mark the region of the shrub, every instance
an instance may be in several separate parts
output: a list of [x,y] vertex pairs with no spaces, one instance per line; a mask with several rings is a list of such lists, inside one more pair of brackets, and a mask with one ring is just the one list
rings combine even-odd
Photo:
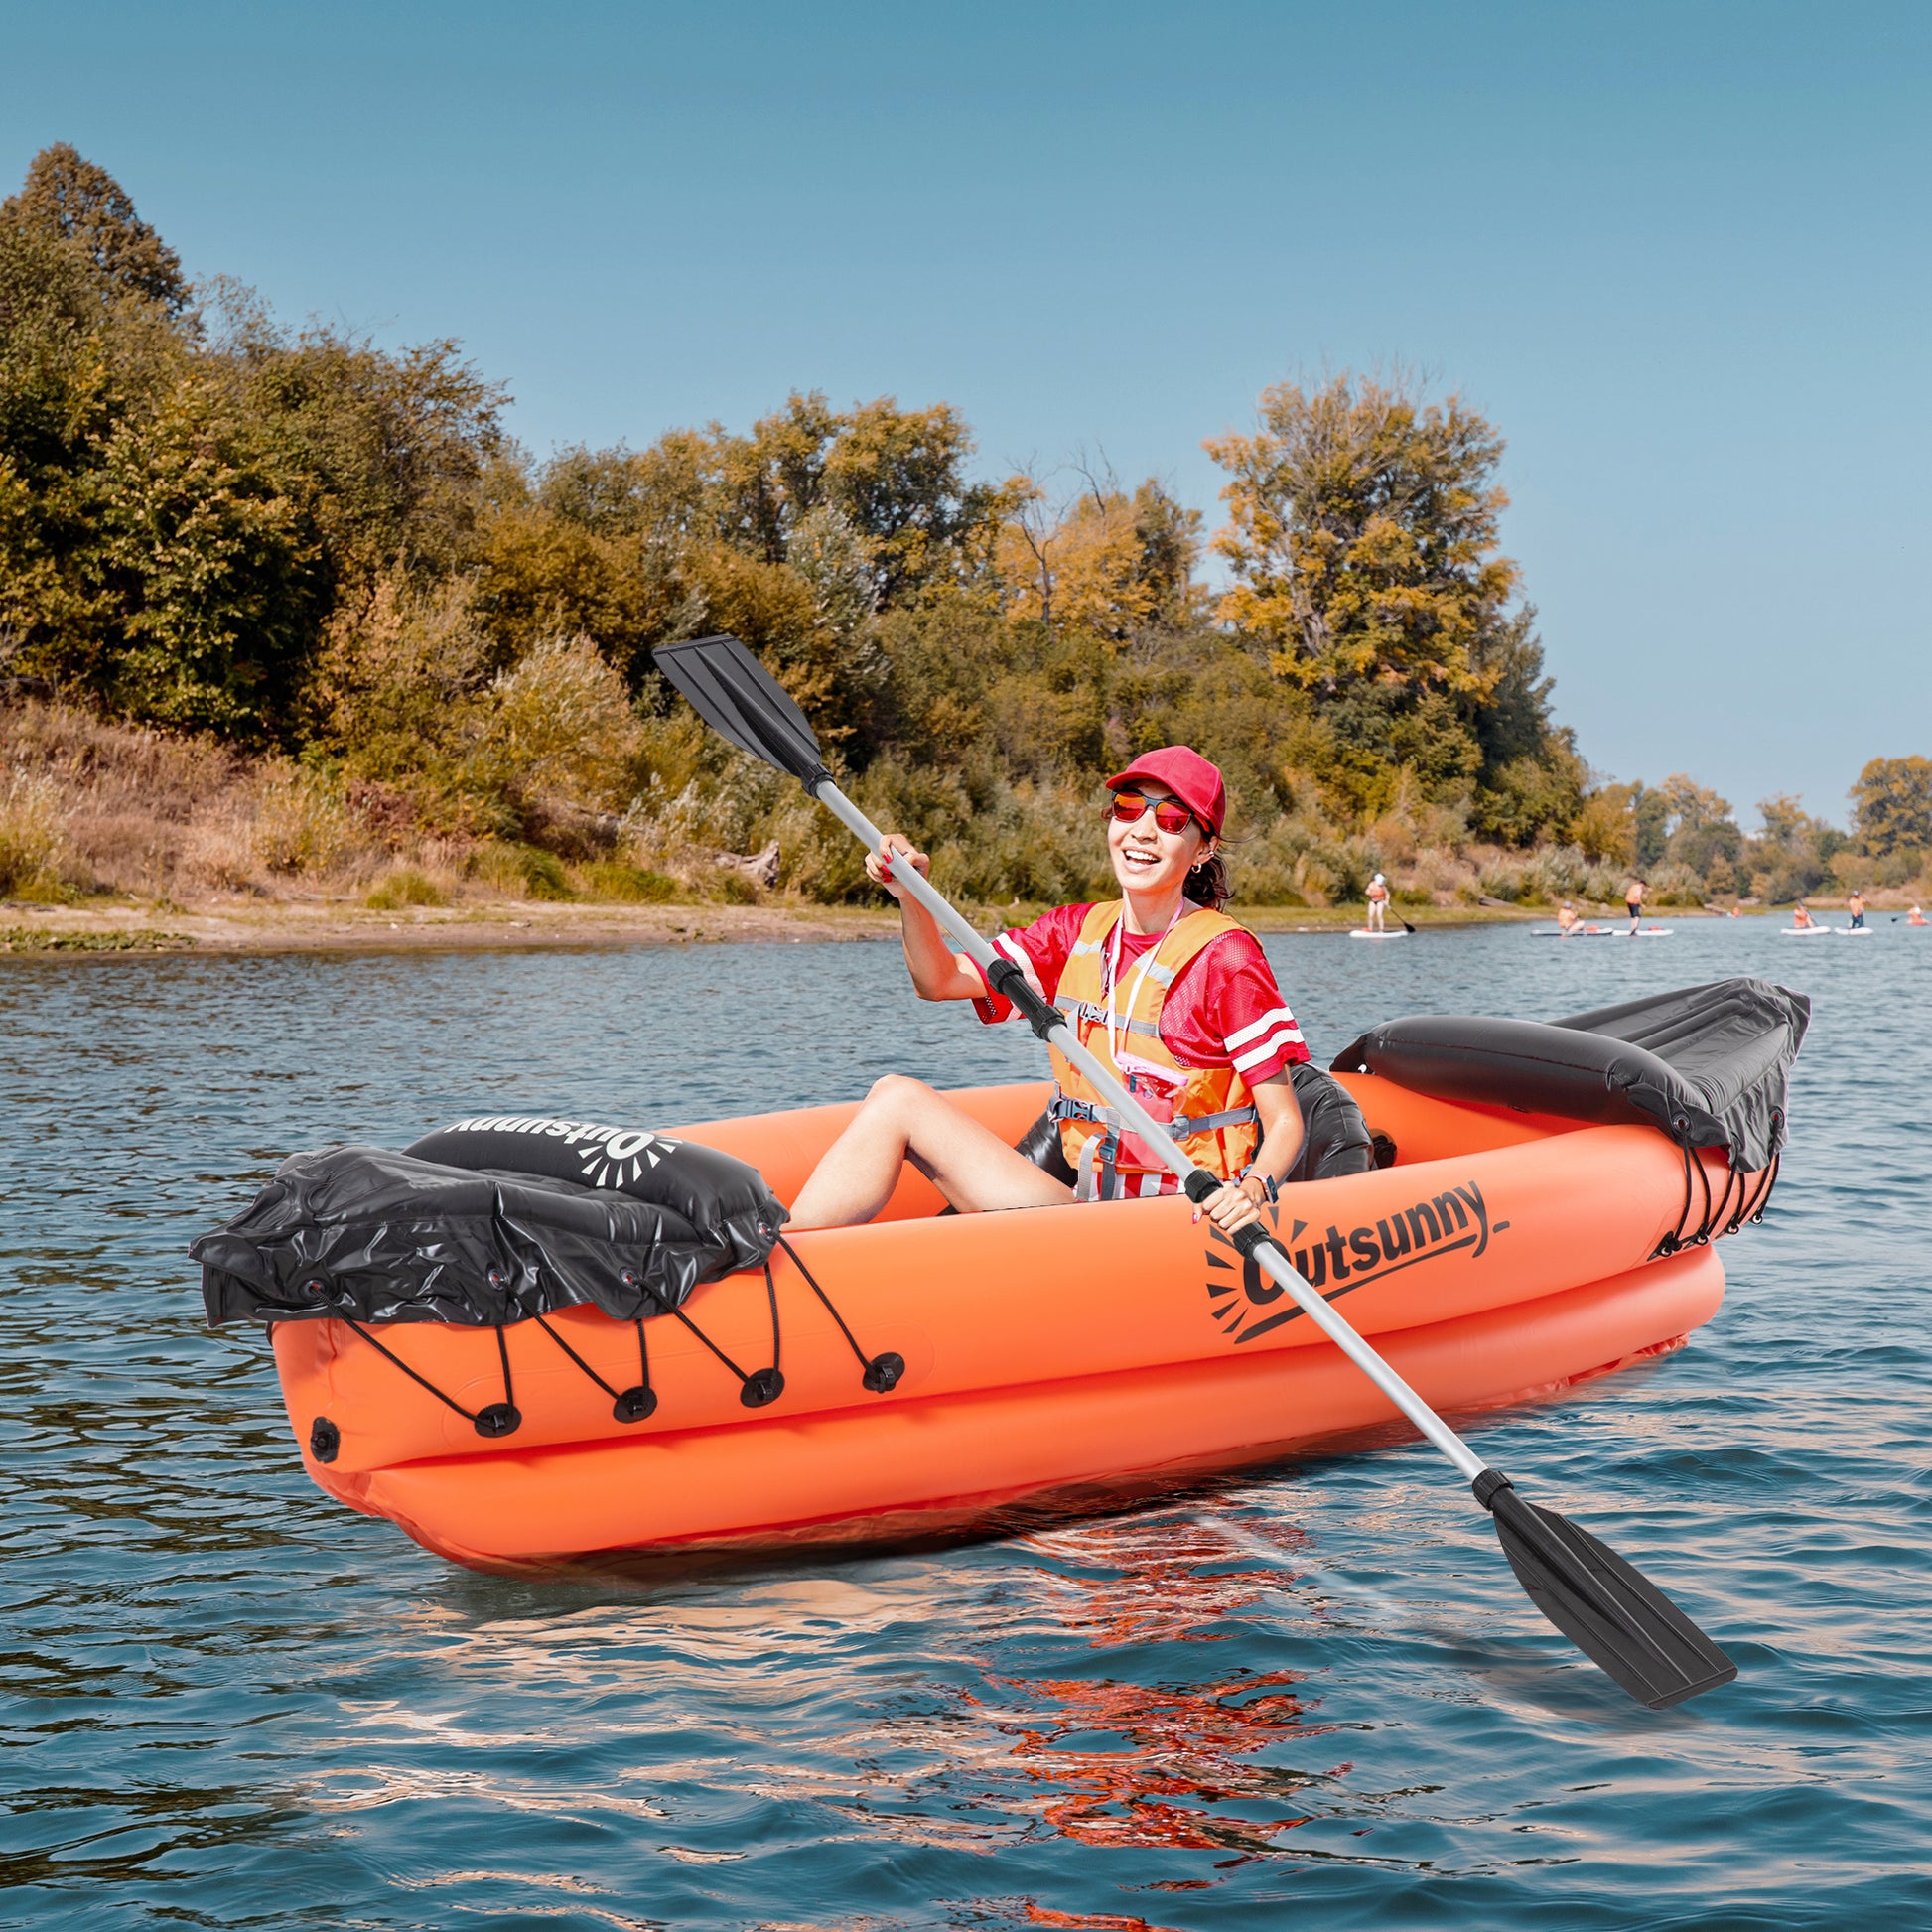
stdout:
[[448,903],[448,896],[432,879],[416,868],[404,865],[392,868],[379,879],[365,897],[364,903],[369,909],[390,910],[413,906],[440,906]]
[[541,900],[563,900],[574,897],[562,861],[538,848],[508,841],[489,841],[478,847],[469,862],[472,875],[482,883],[513,897]]
[[481,734],[469,760],[469,770],[483,788],[522,804],[556,796],[584,806],[620,807],[634,788],[644,736],[618,672],[600,656],[588,637],[541,642],[489,687]]
[[671,901],[678,897],[680,889],[676,881],[660,872],[615,860],[603,860],[579,868],[578,877],[585,895],[595,899],[642,903]]
[[1757,897],[1769,904],[1788,904],[1815,892],[1827,877],[1822,865],[1802,855],[1777,859],[1769,871],[1758,874],[1753,881]]
[[60,897],[59,866],[65,843],[59,813],[59,792],[52,779],[16,770],[0,793],[0,895],[15,897]]
[[1705,904],[1706,889],[1703,878],[1686,866],[1668,863],[1653,872],[1648,881],[1650,903],[1657,906],[1697,907]]
[[343,858],[353,842],[352,822],[339,784],[324,775],[280,759],[266,768],[254,828],[254,845],[261,862],[272,871],[291,874],[325,872]]

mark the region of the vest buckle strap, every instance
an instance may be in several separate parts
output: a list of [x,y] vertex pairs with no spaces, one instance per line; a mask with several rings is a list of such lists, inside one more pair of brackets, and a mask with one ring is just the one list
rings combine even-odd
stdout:
[[[1093,1025],[1104,1024],[1108,1011],[1101,1005],[1081,1000],[1061,998],[1055,1002],[1060,1012],[1072,1022]],[[1158,1025],[1146,1021],[1130,1019],[1119,1023],[1127,1031],[1158,1039],[1160,1035]]]
[[1169,1125],[1171,1133],[1176,1138],[1196,1133],[1214,1131],[1230,1127],[1259,1124],[1258,1110],[1251,1106],[1200,1116],[1174,1118]]
[[1049,1117],[1056,1122],[1070,1120],[1092,1123],[1108,1128],[1111,1134],[1117,1133],[1120,1122],[1115,1111],[1101,1103],[1069,1098],[1056,1092],[1048,1104]]

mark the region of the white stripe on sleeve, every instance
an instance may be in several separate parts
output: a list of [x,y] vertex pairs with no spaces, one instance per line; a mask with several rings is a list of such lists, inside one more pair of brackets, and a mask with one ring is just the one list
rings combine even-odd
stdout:
[[1304,1043],[1302,1033],[1297,1027],[1291,1026],[1281,1030],[1265,1042],[1235,1057],[1232,1062],[1235,1071],[1244,1073],[1264,1063],[1285,1047]]
[[1291,1011],[1284,1005],[1271,1011],[1250,1025],[1237,1030],[1226,1037],[1224,1045],[1231,1053],[1262,1035],[1279,1023],[1285,1023],[1293,1029],[1295,1023]]

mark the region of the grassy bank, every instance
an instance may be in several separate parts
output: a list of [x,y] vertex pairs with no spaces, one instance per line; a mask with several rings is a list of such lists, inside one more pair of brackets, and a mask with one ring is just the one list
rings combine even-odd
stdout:
[[[897,917],[881,896],[847,901],[856,850],[823,815],[755,774],[734,793],[735,773],[713,771],[707,787],[688,775],[675,802],[622,813],[551,812],[548,846],[435,828],[398,809],[392,792],[274,756],[250,756],[210,738],[106,721],[78,708],[29,698],[0,708],[0,892],[12,908],[8,950],[147,949],[192,941],[201,948],[658,942],[890,935]],[[1238,912],[1261,930],[1341,930],[1361,923],[1360,886],[1372,868],[1388,872],[1398,916],[1418,926],[1543,917],[1565,896],[1588,915],[1621,916],[1621,875],[1562,846],[1515,853],[1459,837],[1442,816],[1392,810],[1359,832],[1280,818],[1232,847]],[[1034,818],[1050,820],[1071,895],[1107,890],[1093,799],[1031,800]],[[993,902],[956,876],[960,852],[941,820],[935,872],[986,928],[1023,922],[1051,900],[1035,895]],[[769,834],[757,852],[728,851],[700,836],[708,822]],[[1907,905],[1924,893],[1921,881],[1871,891],[1875,906]],[[1664,894],[1657,909],[1681,917],[1702,893]],[[961,838],[985,840],[988,820],[968,813]],[[867,801],[892,823],[892,796]],[[998,871],[981,851],[973,871]]]

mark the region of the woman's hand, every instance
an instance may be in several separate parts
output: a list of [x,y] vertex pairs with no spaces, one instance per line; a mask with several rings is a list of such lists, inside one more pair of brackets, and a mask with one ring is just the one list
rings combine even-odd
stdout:
[[1197,1223],[1203,1211],[1222,1233],[1231,1236],[1239,1229],[1262,1219],[1261,1203],[1246,1182],[1227,1182],[1195,1210],[1194,1219]]
[[868,853],[865,863],[868,878],[886,891],[897,900],[902,897],[902,889],[888,874],[885,868],[888,858],[909,863],[923,877],[929,876],[929,859],[924,853],[917,851],[904,836],[895,833],[888,833],[883,836],[878,853]]

